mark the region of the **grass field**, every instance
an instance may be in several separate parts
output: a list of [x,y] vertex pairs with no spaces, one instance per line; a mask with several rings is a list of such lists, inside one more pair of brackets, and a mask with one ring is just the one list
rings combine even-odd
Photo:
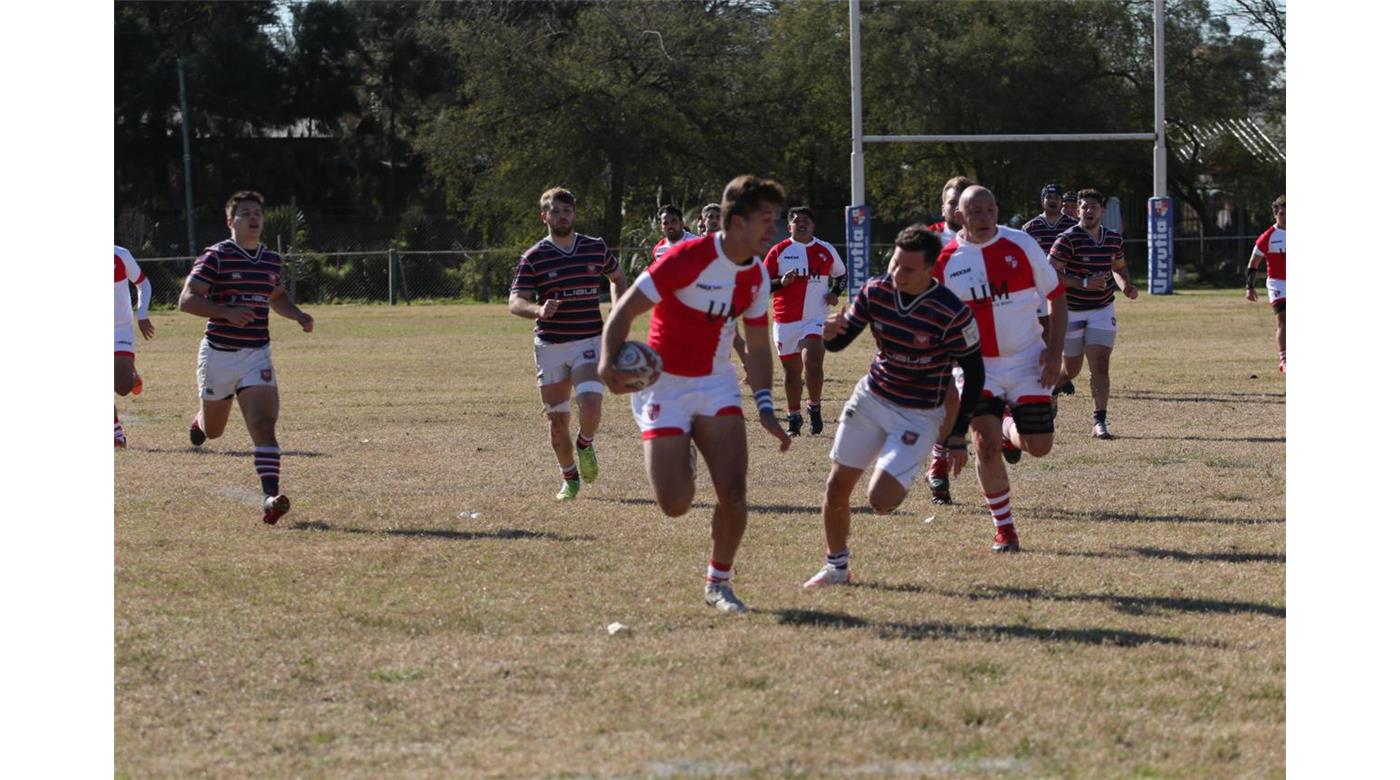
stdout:
[[[819,507],[832,435],[799,438],[786,455],[750,421],[750,520],[734,584],[754,613],[735,619],[701,605],[711,494],[705,477],[690,515],[668,520],[653,505],[627,400],[609,396],[599,443],[602,476],[569,506],[552,501],[558,483],[535,390],[528,322],[507,316],[504,306],[322,307],[312,335],[278,319],[273,346],[282,394],[283,484],[294,508],[276,529],[262,526],[249,439],[236,419],[224,438],[192,451],[184,433],[194,406],[194,357],[202,322],[183,314],[154,315],[158,339],[139,346],[145,394],[119,401],[131,447],[116,453],[115,765],[119,776],[794,777],[1276,777],[1284,775],[1285,667],[1284,382],[1275,368],[1271,314],[1233,291],[1120,301],[1110,442],[1091,440],[1087,376],[1061,405],[1055,452],[1011,467],[1013,506],[1025,554],[993,555],[991,522],[970,472],[953,483],[957,506],[934,509],[920,484],[896,515],[854,514],[851,551],[857,587],[806,593],[798,585],[824,561]],[[827,417],[833,418],[874,351],[869,335],[828,360]]]

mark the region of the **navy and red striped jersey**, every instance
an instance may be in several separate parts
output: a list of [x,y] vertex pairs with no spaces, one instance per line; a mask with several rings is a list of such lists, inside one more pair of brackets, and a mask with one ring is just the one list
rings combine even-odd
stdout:
[[547,343],[560,343],[598,336],[602,333],[603,322],[599,307],[602,276],[616,271],[619,266],[617,258],[600,238],[576,234],[571,251],[564,252],[548,237],[540,240],[521,256],[511,290],[513,294],[534,294],[538,304],[553,299],[561,301],[557,311],[550,319],[536,319],[535,339]]
[[1029,234],[1036,240],[1042,251],[1048,254],[1056,239],[1059,235],[1078,224],[1076,220],[1064,214],[1058,214],[1056,220],[1052,223],[1046,219],[1042,213],[1023,224],[1020,229]]
[[[1084,276],[1112,271],[1113,263],[1124,259],[1122,234],[1100,225],[1100,238],[1096,240],[1081,226],[1077,224],[1056,238],[1050,253],[1051,260],[1065,263],[1065,273],[1070,276]],[[1070,311],[1097,310],[1114,302],[1117,281],[1110,277],[1106,289],[1098,291],[1067,287],[1066,294]]]
[[212,345],[234,349],[261,347],[269,342],[268,320],[270,296],[282,281],[282,258],[278,253],[260,244],[252,251],[244,249],[230,238],[208,247],[196,260],[188,277],[210,285],[208,299],[215,304],[251,308],[254,312],[254,320],[246,326],[237,327],[220,318],[210,318],[206,326],[205,337]]
[[873,391],[898,405],[913,408],[935,408],[942,405],[947,388],[952,379],[953,357],[966,357],[981,350],[978,329],[971,310],[949,289],[935,281],[920,295],[912,297],[899,292],[888,273],[866,281],[846,312],[846,320],[857,333],[869,323],[877,345],[877,353],[869,368],[870,386]]

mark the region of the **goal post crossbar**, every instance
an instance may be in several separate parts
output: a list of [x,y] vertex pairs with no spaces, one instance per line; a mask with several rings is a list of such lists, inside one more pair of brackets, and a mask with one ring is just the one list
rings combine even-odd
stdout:
[[1087,142],[1110,141],[1157,141],[1156,132],[1136,133],[1026,134],[979,134],[975,135],[961,134],[911,135],[863,135],[861,139],[863,143],[1002,143],[1029,142]]

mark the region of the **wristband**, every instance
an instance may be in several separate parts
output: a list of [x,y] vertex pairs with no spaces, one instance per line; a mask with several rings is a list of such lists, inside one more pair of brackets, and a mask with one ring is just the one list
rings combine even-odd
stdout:
[[1256,269],[1251,268],[1246,271],[1246,285],[1247,289],[1254,289],[1256,282]]
[[770,389],[760,389],[755,391],[754,396],[755,403],[760,414],[766,413],[773,413],[774,409],[771,391]]

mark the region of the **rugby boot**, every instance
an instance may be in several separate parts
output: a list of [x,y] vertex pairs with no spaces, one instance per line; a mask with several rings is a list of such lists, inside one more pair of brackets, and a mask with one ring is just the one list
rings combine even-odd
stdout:
[[810,420],[810,433],[815,436],[821,434],[824,428],[820,407],[808,406],[808,413]]
[[736,597],[728,583],[713,583],[707,585],[705,591],[705,603],[721,612],[740,614],[745,614],[749,611],[746,605]]
[[578,454],[578,464],[580,476],[584,482],[592,483],[596,479],[598,472],[598,466],[595,447],[591,445],[584,448],[575,447]]
[[841,569],[827,563],[818,573],[806,581],[803,585],[804,589],[820,588],[829,586],[851,584],[852,578],[849,567]]
[[576,479],[570,480],[564,480],[561,488],[556,495],[556,500],[561,501],[573,501],[577,496],[580,489],[580,481]]
[[800,411],[793,411],[788,414],[788,427],[787,432],[789,436],[797,436],[801,434],[802,418]]
[[950,479],[945,475],[936,475],[930,472],[927,477],[927,481],[932,493],[932,500],[935,505],[949,505],[953,504],[950,493]]
[[998,527],[994,539],[992,550],[997,553],[1014,552],[1020,552],[1019,538],[1013,524],[1008,524],[1003,526]]
[[262,520],[266,525],[275,525],[290,509],[290,501],[288,497],[282,494],[274,496],[266,496],[263,504],[264,512]]
[[1092,436],[1097,439],[1106,440],[1110,440],[1115,437],[1108,430],[1106,421],[1096,421],[1093,426],[1092,431]]

